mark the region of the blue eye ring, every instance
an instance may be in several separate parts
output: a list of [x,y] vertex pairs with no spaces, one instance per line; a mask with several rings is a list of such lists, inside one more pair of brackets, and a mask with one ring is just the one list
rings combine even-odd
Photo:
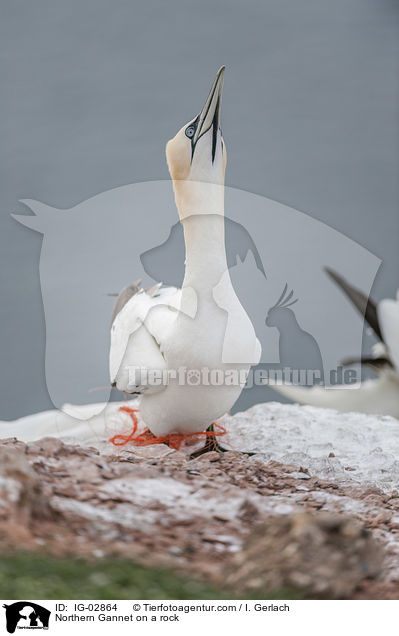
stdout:
[[196,129],[194,125],[190,125],[186,128],[185,132],[186,136],[191,139],[194,136],[195,132]]

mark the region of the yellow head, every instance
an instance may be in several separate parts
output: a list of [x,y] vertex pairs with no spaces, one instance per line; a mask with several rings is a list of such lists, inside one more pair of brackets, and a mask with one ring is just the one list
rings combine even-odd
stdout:
[[219,70],[204,106],[198,116],[181,128],[174,138],[167,143],[166,154],[169,170],[173,180],[176,202],[181,218],[190,214],[209,213],[214,214],[223,212],[224,179],[226,164],[226,150],[220,127],[220,117],[224,67]]

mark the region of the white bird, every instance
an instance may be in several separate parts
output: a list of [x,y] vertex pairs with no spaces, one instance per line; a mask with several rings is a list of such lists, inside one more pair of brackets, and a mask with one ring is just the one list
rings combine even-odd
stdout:
[[[116,303],[111,327],[110,372],[111,382],[121,391],[141,394],[140,411],[142,419],[153,435],[162,436],[176,433],[191,434],[204,431],[229,410],[240,395],[250,366],[259,362],[261,349],[251,322],[234,291],[227,268],[224,235],[224,182],[226,162],[226,150],[220,127],[220,114],[224,67],[218,73],[206,102],[199,115],[183,127],[166,145],[166,154],[180,220],[183,226],[186,256],[184,281],[181,289],[159,285],[145,291],[133,285],[123,290]],[[207,374],[209,370],[237,371],[241,382],[212,385]],[[206,379],[190,384],[175,375],[180,370],[196,373],[206,370]],[[147,371],[159,371],[163,378],[157,387],[146,379],[150,377]],[[229,327],[228,343],[225,337],[227,318]]]
[[283,395],[298,403],[327,408],[333,408],[342,412],[356,411],[361,413],[389,415],[399,419],[399,290],[396,299],[384,299],[377,304],[335,272],[330,269],[326,268],[327,273],[340,287],[352,302],[373,330],[379,341],[373,348],[371,356],[357,359],[349,358],[343,361],[344,365],[359,363],[371,367],[376,374],[376,378],[351,385],[341,385],[329,388],[318,386],[310,388],[288,384],[273,385],[273,388]]

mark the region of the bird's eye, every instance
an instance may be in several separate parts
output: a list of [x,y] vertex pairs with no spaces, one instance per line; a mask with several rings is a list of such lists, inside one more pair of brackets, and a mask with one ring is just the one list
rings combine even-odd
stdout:
[[191,125],[187,127],[185,131],[186,136],[191,139],[194,136],[195,132],[195,126],[193,125]]

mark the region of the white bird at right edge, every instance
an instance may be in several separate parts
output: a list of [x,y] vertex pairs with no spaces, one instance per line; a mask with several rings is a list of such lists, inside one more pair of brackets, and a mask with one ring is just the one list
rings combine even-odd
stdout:
[[310,388],[289,384],[273,385],[273,388],[281,394],[296,402],[313,406],[335,409],[342,412],[348,412],[352,411],[371,414],[389,415],[399,419],[399,290],[396,299],[385,299],[376,303],[334,271],[326,267],[326,272],[339,286],[362,315],[380,341],[373,347],[372,356],[357,359],[349,358],[343,361],[344,365],[359,363],[370,367],[376,374],[376,378],[351,385],[341,385],[331,388],[316,386]]

